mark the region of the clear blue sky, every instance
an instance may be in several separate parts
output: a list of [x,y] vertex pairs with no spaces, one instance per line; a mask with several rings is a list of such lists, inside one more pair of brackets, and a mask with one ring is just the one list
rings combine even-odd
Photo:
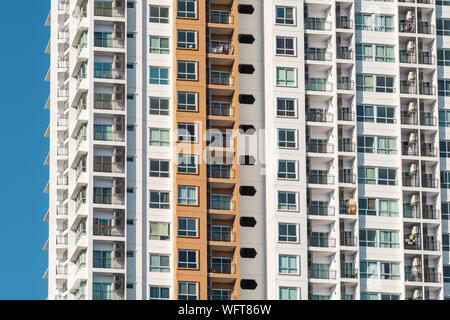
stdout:
[[2,63],[0,74],[0,102],[3,118],[0,127],[0,136],[2,140],[0,155],[1,178],[0,189],[0,214],[1,220],[0,243],[0,299],[46,299],[47,283],[42,278],[47,266],[47,254],[42,248],[48,236],[48,224],[42,221],[48,206],[48,196],[42,193],[48,178],[48,167],[42,166],[48,151],[48,139],[43,137],[48,121],[48,111],[43,108],[49,93],[49,87],[44,78],[49,66],[49,56],[43,53],[49,38],[49,28],[44,25],[50,6],[50,0],[32,0],[16,1],[2,1],[3,13],[0,22],[2,37],[0,56]]

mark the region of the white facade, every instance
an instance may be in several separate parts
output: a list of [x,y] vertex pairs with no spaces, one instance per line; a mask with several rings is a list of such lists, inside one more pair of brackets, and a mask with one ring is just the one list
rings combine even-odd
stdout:
[[[239,194],[239,274],[241,280],[255,280],[256,288],[240,286],[240,299],[402,299],[442,299],[450,297],[450,274],[448,206],[450,140],[448,130],[446,80],[450,91],[450,75],[443,56],[450,51],[450,31],[441,26],[441,20],[450,21],[450,3],[428,0],[387,1],[307,0],[238,1],[238,38],[238,66],[252,65],[255,72],[239,72],[239,125],[256,129],[239,135],[238,155],[257,162],[239,160],[239,187],[254,187],[254,195]],[[50,140],[50,151],[45,163],[49,168],[49,210],[44,219],[49,223],[49,239],[44,248],[49,251],[49,265],[44,277],[48,278],[48,299],[138,299],[163,298],[176,299],[176,249],[175,192],[173,138],[163,146],[150,145],[151,130],[175,131],[175,56],[176,25],[173,20],[176,3],[159,0],[126,1],[52,0],[52,8],[46,23],[51,29],[51,38],[46,51],[52,57],[47,79],[51,84],[50,97],[46,105],[50,110],[50,123],[46,133]],[[150,67],[168,68],[168,85],[151,84]],[[168,23],[150,22],[150,5],[168,9]],[[150,234],[151,223],[168,223],[169,240],[157,239]],[[168,161],[168,176],[151,176],[150,160]],[[168,38],[166,54],[150,49],[151,37]],[[150,111],[150,98],[162,98],[169,107],[158,115]],[[151,204],[150,192],[168,193],[168,197],[161,195],[158,208]],[[169,265],[152,265],[156,255],[168,257]],[[257,256],[243,254],[244,249],[253,249]],[[195,5],[206,6],[208,2],[197,0]],[[169,272],[156,272],[165,266]]]

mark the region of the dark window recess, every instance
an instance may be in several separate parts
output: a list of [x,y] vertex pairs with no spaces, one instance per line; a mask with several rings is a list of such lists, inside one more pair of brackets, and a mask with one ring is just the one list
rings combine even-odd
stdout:
[[257,223],[256,219],[253,217],[240,217],[240,226],[245,227],[255,227],[255,226]]
[[128,95],[127,96],[127,100],[134,100],[134,95],[132,94]]
[[127,188],[127,193],[134,193],[134,188]]
[[254,165],[256,162],[255,158],[253,156],[247,155],[241,155],[239,158],[239,164],[242,165]]
[[238,69],[239,73],[244,74],[253,74],[255,70],[256,69],[252,66],[254,65],[246,64],[239,64]]
[[133,69],[134,67],[134,63],[128,63],[127,66],[128,69]]
[[135,3],[133,2],[127,2],[127,8],[134,8],[135,7]]
[[255,99],[253,95],[241,94],[239,96],[239,103],[244,104],[253,104],[255,101]]
[[252,125],[240,125],[239,128],[244,134],[248,134],[250,135],[255,133],[256,131],[255,127]]
[[132,283],[127,283],[127,289],[133,289],[134,288],[134,284]]
[[127,38],[132,38],[130,39],[134,38],[134,33],[127,33]]
[[253,248],[241,248],[240,251],[240,256],[243,258],[255,258],[257,254],[256,250]]
[[250,34],[240,34],[239,33],[238,38],[239,43],[248,44],[252,44],[255,40],[255,38]]
[[256,189],[252,186],[240,186],[239,190],[240,194],[240,195],[247,196],[254,196],[256,193]]
[[252,5],[240,4],[238,6],[238,12],[242,14],[252,14],[254,11],[254,7]]
[[242,279],[240,282],[241,289],[255,290],[257,286],[257,284],[255,280],[251,279]]
[[134,162],[134,157],[127,157],[127,162]]

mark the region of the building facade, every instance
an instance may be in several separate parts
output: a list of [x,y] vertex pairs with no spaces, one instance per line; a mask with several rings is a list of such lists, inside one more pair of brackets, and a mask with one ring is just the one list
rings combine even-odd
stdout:
[[449,216],[450,190],[450,110],[447,99],[450,88],[450,2],[438,0],[365,1],[337,0],[275,1],[201,0],[51,0],[51,11],[46,22],[52,33],[46,51],[50,56],[50,67],[45,79],[50,82],[50,96],[45,106],[51,117],[45,136],[50,139],[50,150],[44,164],[49,166],[49,182],[43,191],[49,194],[49,209],[43,220],[49,223],[49,238],[43,249],[48,250],[48,300],[220,299],[363,300],[429,300],[450,298]]

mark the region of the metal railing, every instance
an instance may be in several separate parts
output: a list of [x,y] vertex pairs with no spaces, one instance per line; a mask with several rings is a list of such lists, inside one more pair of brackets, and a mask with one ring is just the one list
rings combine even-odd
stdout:
[[328,185],[334,184],[334,176],[327,174],[309,174],[307,177],[307,183],[313,184],[317,184]]
[[209,209],[214,210],[224,210],[228,211],[230,210],[234,210],[234,203],[231,199],[231,196],[230,199],[225,199],[215,200],[211,199],[210,201],[210,205]]
[[437,157],[438,155],[438,149],[434,147],[425,145],[421,147],[421,156],[430,157]]
[[347,47],[339,47],[337,53],[337,58],[340,59],[353,59],[353,51],[352,51]]
[[424,219],[428,219],[432,220],[439,219],[439,211],[440,210],[436,209],[435,205],[428,205],[424,204],[423,206],[422,204],[422,218]]
[[355,113],[353,112],[348,111],[344,111],[340,110],[339,112],[338,110],[338,120],[341,121],[354,121],[355,119]]
[[332,53],[324,49],[312,48],[307,49],[307,50],[305,54],[305,60],[322,61],[331,61],[332,59]]
[[94,172],[116,173],[123,173],[125,172],[125,168],[124,163],[118,162],[109,162],[111,163],[103,162],[94,162]]
[[434,236],[424,236],[423,239],[423,250],[432,251],[439,251],[440,249],[440,242],[436,240]]
[[431,65],[435,63],[435,56],[433,55],[429,52],[419,52],[419,64]]
[[114,236],[121,237],[125,236],[124,227],[111,226],[107,226],[99,225],[94,223],[93,228],[93,235],[96,236],[106,236],[106,237],[110,236]]
[[402,175],[402,185],[405,187],[419,187],[419,180],[417,176],[418,175],[409,175],[409,172],[404,172]]
[[340,245],[342,246],[353,247],[357,245],[357,239],[355,236],[349,235],[341,235],[340,240]]
[[405,94],[417,94],[417,87],[415,83],[412,84],[408,82],[404,81],[403,80],[400,84],[400,93]]
[[336,279],[336,270],[317,270],[311,269],[313,270],[309,270],[309,278],[316,279],[328,279],[332,280]]
[[307,211],[309,215],[320,216],[334,216],[335,214],[335,208],[332,206],[316,204],[314,205],[308,204],[307,207]]
[[416,62],[416,56],[414,52],[412,53],[411,53],[407,51],[400,51],[399,55],[400,59],[400,63],[404,63],[415,64]]
[[336,19],[336,28],[343,29],[352,29],[353,25],[353,20],[348,16],[338,16]]
[[339,141],[338,147],[338,151],[343,152],[354,152],[355,150],[355,143],[351,142],[343,141]]
[[208,21],[209,23],[224,24],[232,24],[233,22],[233,16],[229,13],[231,12],[211,12],[208,17]]
[[326,21],[324,20],[326,19],[309,17],[309,18],[306,19],[305,25],[305,29],[311,30],[326,31],[330,31],[331,29],[331,23]]
[[339,80],[338,78],[337,89],[340,90],[354,90],[354,82],[350,80],[347,78],[340,78]]
[[66,236],[56,236],[56,244],[59,245],[67,245],[68,243],[68,237]]
[[418,25],[417,32],[420,34],[434,34],[434,26],[428,22],[422,21],[418,23]]
[[438,181],[436,178],[428,176],[425,176],[423,175],[421,180],[423,189],[424,188],[437,188],[438,186]]
[[93,196],[93,203],[98,204],[116,204],[123,205],[124,203],[124,197],[121,195],[114,195],[98,193],[94,193]]
[[[114,2],[100,1],[94,1],[94,16],[111,17],[117,17],[122,18],[120,17],[125,17],[125,13],[124,8],[113,7],[112,4]],[[124,2],[123,0],[122,3]]]
[[235,265],[234,263],[209,263],[208,266],[208,271],[209,273],[222,274],[234,274],[236,270]]
[[235,233],[230,231],[225,231],[221,230],[223,231],[209,231],[208,233],[208,237],[209,241],[222,242],[234,242],[235,240]]
[[332,113],[322,112],[312,112],[310,111],[306,113],[306,121],[317,122],[333,122],[333,115]]
[[230,45],[219,44],[217,45],[209,45],[208,49],[208,53],[214,54],[231,55],[234,53],[234,48]]
[[57,185],[68,185],[68,176],[64,175],[59,175],[61,176],[57,176]]
[[436,87],[431,84],[431,82],[423,82],[423,81],[419,83],[419,94],[422,95],[435,95]]
[[94,130],[94,140],[103,141],[108,141],[121,142],[125,141],[125,138],[123,133],[115,132],[105,132],[99,131],[95,132]]
[[334,151],[334,145],[329,143],[321,142],[314,142],[308,141],[306,150],[307,152],[316,153],[333,153]]
[[412,125],[417,125],[418,123],[418,119],[417,115],[410,114],[407,112],[402,112],[401,117],[401,124]]
[[409,156],[418,156],[419,154],[419,150],[416,145],[403,145],[402,148],[402,155]]
[[354,268],[347,268],[343,267],[342,269],[341,267],[341,278],[352,279],[357,279],[358,277],[358,269]]
[[336,247],[336,240],[335,238],[325,237],[309,236],[308,239],[308,245],[311,247],[317,247],[332,248]]
[[352,173],[353,172],[349,172],[343,171],[341,170],[339,173],[339,181],[340,183],[344,183],[355,184],[356,182],[356,174]]
[[232,169],[232,165],[218,164],[212,164],[208,166],[209,177],[211,178],[226,179],[230,179],[234,178],[234,172]]
[[305,81],[305,84],[306,90],[312,91],[327,92],[331,92],[333,87],[333,86],[332,82],[327,82],[324,80],[313,80],[309,79]]
[[404,203],[403,206],[403,217],[405,218],[416,219],[420,219],[420,212],[419,207],[415,206],[414,207],[407,203]]

